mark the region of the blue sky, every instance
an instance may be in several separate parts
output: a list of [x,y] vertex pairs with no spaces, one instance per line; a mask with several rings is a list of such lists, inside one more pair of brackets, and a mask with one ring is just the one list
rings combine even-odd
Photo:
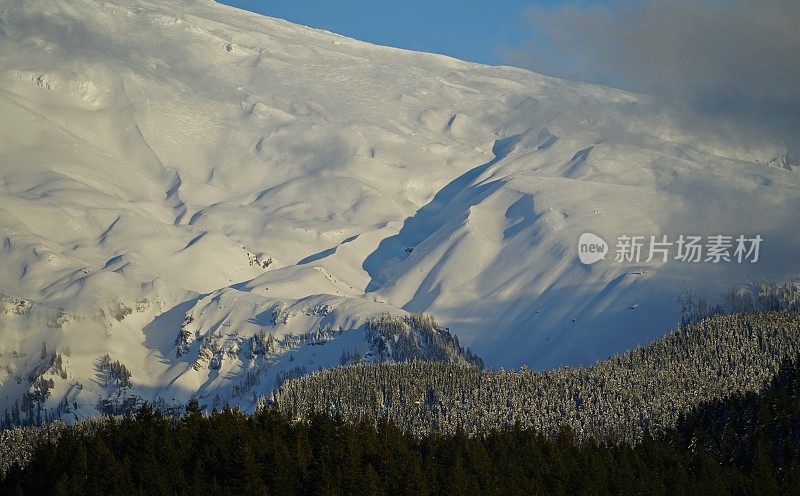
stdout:
[[325,29],[358,39],[379,44],[450,55],[461,59],[497,65],[505,62],[502,55],[504,49],[522,48],[532,37],[532,29],[525,21],[524,13],[529,5],[550,5],[558,2],[554,0],[406,0],[402,1],[360,0],[219,0],[229,5],[302,24]]

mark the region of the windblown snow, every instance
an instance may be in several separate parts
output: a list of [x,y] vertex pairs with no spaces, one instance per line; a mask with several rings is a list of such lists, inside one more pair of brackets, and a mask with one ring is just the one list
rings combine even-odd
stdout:
[[[733,133],[727,122],[688,114],[644,96],[551,78],[514,68],[480,66],[440,56],[375,46],[201,0],[0,0],[0,293],[0,409],[74,419],[139,398],[175,406],[195,395],[208,407],[228,402],[250,407],[285,377],[342,363],[378,359],[376,339],[391,349],[400,331],[417,336],[419,357],[466,360],[458,345],[469,348],[491,366],[546,368],[591,362],[665,334],[680,319],[679,292],[686,289],[715,295],[728,287],[757,279],[798,277],[800,182],[799,172],[765,165],[786,148]],[[760,234],[764,239],[758,264],[617,263],[610,258],[587,267],[577,260],[577,239],[587,231],[611,241],[620,235]],[[380,318],[389,333],[377,339],[373,331]],[[437,323],[409,313],[431,313]]]

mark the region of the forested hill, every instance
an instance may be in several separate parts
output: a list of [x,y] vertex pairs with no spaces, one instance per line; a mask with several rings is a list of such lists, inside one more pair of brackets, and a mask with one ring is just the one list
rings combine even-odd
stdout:
[[742,494],[777,495],[800,494],[800,365],[788,362],[764,390],[702,405],[680,420],[677,427],[655,438],[645,435],[637,445],[589,442],[577,443],[567,428],[553,439],[519,427],[471,437],[460,431],[450,436],[430,435],[419,438],[390,423],[354,423],[314,415],[309,422],[294,422],[275,409],[265,409],[250,418],[230,408],[204,417],[195,402],[179,422],[145,406],[135,415],[118,420],[110,419],[86,429],[80,425],[63,430],[55,441],[31,442],[32,453],[25,470],[14,466],[0,482],[0,494],[49,495],[245,494],[250,495],[337,494],[359,495],[470,494],[626,495],[631,494],[667,495],[682,494],[715,495]]
[[287,415],[306,419],[316,412],[339,416],[352,421],[383,419],[390,420],[403,429],[421,436],[433,432],[452,434],[460,429],[469,434],[484,434],[493,429],[509,428],[517,424],[547,435],[556,435],[564,425],[582,439],[588,438],[636,441],[646,432],[657,433],[674,426],[680,415],[705,402],[724,398],[737,393],[757,392],[775,376],[782,362],[800,355],[800,312],[763,312],[759,314],[716,316],[677,330],[660,340],[585,368],[565,368],[548,372],[488,370],[443,363],[367,364],[327,370],[286,382],[275,399],[278,408]]

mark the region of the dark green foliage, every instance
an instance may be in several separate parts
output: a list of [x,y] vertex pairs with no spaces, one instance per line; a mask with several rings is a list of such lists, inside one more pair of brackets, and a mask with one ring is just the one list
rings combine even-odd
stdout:
[[294,422],[273,408],[249,417],[229,408],[204,417],[195,401],[189,404],[184,418],[175,420],[144,404],[136,414],[105,421],[91,430],[64,429],[57,438],[43,435],[24,470],[14,466],[0,484],[0,494],[163,495],[238,494],[259,495],[328,494],[368,495],[449,494],[456,495],[557,494],[667,494],[800,494],[800,365],[786,364],[769,386],[757,394],[747,393],[705,405],[680,418],[676,427],[655,438],[646,433],[636,445],[578,441],[567,428],[553,437],[515,427],[478,436],[433,434],[422,438],[404,432],[386,421],[349,423],[337,418],[314,416],[307,422]]

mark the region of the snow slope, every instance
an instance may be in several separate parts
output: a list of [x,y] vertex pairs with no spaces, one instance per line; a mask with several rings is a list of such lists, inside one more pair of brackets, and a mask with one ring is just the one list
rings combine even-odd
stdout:
[[[479,66],[440,56],[375,46],[204,1],[0,0],[0,292],[8,295],[0,321],[0,409],[36,389],[38,377],[54,377],[45,402],[49,409],[65,400],[72,416],[88,415],[101,399],[134,394],[177,404],[195,394],[207,404],[231,400],[252,406],[251,393],[266,393],[283,373],[338,364],[345,354],[370,353],[366,322],[382,313],[428,312],[491,365],[543,368],[594,361],[666,333],[679,318],[678,292],[686,288],[714,295],[728,286],[756,279],[800,276],[798,222],[800,174],[762,164],[786,152],[781,146],[732,133],[729,123],[690,115],[640,95],[550,78],[514,68]],[[585,267],[576,259],[577,238],[588,230],[612,242],[618,235],[761,234],[765,239],[759,264],[616,264],[610,259]],[[248,357],[244,346],[262,332],[281,342],[269,359]],[[107,354],[131,371],[130,388],[115,388],[102,359]],[[321,329],[328,332],[321,347],[313,343]],[[53,369],[54,353],[59,353],[63,371]],[[288,308],[289,322],[272,322]],[[190,335],[182,350],[182,330]]]

